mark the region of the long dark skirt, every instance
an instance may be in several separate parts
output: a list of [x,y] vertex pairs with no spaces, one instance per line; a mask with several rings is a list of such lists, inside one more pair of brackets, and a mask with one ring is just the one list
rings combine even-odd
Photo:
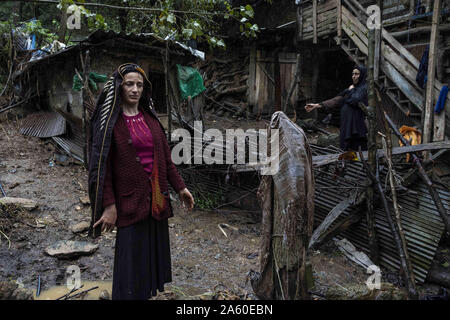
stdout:
[[116,238],[113,277],[112,300],[146,300],[157,294],[157,290],[163,293],[164,289],[164,283],[172,282],[171,273],[170,244],[169,240],[168,219],[158,221],[150,216],[145,220],[126,227],[118,228]]

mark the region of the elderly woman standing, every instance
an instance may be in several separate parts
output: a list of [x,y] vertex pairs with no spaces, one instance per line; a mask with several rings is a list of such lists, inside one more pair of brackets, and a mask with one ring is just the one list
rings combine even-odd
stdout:
[[316,108],[329,108],[340,107],[340,147],[342,150],[349,151],[349,150],[358,151],[359,147],[363,150],[367,150],[367,128],[365,122],[365,117],[364,113],[359,106],[360,101],[367,106],[368,102],[366,78],[367,71],[364,66],[358,66],[353,69],[352,76],[353,84],[333,98],[316,104],[312,103],[306,105],[305,107],[306,111],[310,112]]
[[194,200],[184,183],[172,161],[170,151],[163,128],[154,111],[151,96],[151,84],[141,67],[129,63],[120,66],[106,84],[99,98],[91,120],[89,175],[89,193],[92,209],[92,219],[89,234],[94,237],[99,236],[101,231],[110,231],[117,227],[114,262],[112,299],[148,299],[156,294],[157,290],[164,291],[164,283],[171,282],[171,263],[169,241],[168,218],[173,216],[168,190],[169,182],[179,195],[180,199],[189,210],[193,209]]

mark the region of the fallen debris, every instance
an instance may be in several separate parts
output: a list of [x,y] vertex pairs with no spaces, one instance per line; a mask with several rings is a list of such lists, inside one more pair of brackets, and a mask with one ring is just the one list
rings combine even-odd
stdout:
[[56,243],[45,248],[45,253],[51,256],[55,257],[59,259],[66,259],[73,258],[77,257],[81,255],[88,255],[94,253],[98,249],[98,245],[87,242],[75,241],[67,240],[57,241]]
[[333,239],[336,245],[343,254],[349,259],[362,267],[366,269],[370,266],[374,265],[374,264],[366,254],[361,251],[357,251],[354,245],[349,241],[345,238],[344,238],[340,240],[336,239]]
[[30,199],[21,198],[9,197],[2,197],[4,198],[0,198],[0,203],[7,205],[15,205],[26,209],[30,211],[36,208],[37,208],[37,203],[34,201]]
[[90,223],[86,221],[84,221],[70,226],[70,230],[74,233],[81,233],[87,231],[89,229]]

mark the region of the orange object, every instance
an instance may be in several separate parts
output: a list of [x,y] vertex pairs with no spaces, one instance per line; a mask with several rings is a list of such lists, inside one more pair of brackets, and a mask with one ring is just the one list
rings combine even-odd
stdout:
[[[399,130],[402,135],[406,140],[411,142],[409,143],[412,145],[417,145],[421,144],[421,138],[422,136],[420,131],[419,131],[415,128],[403,125]],[[409,152],[406,156],[406,162],[409,162],[410,156]],[[403,146],[403,144],[400,140],[398,145]]]

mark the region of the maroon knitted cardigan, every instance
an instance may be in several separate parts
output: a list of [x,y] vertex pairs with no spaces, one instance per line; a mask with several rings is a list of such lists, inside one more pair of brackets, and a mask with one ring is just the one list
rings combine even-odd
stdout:
[[[117,210],[117,218],[116,227],[122,227],[127,226],[143,220],[150,214],[151,208],[150,180],[142,165],[133,145],[130,133],[122,116],[119,116],[113,130],[112,146],[108,155],[104,186],[103,201],[103,208],[115,203]],[[148,113],[140,110],[143,114],[146,122],[151,131],[154,143],[154,156],[156,157],[159,173],[159,185],[162,193],[168,195],[168,183],[170,183],[177,193],[186,187],[183,181],[171,159],[171,152],[164,132],[158,120]],[[170,209],[164,218],[172,217],[173,213],[171,207]]]

